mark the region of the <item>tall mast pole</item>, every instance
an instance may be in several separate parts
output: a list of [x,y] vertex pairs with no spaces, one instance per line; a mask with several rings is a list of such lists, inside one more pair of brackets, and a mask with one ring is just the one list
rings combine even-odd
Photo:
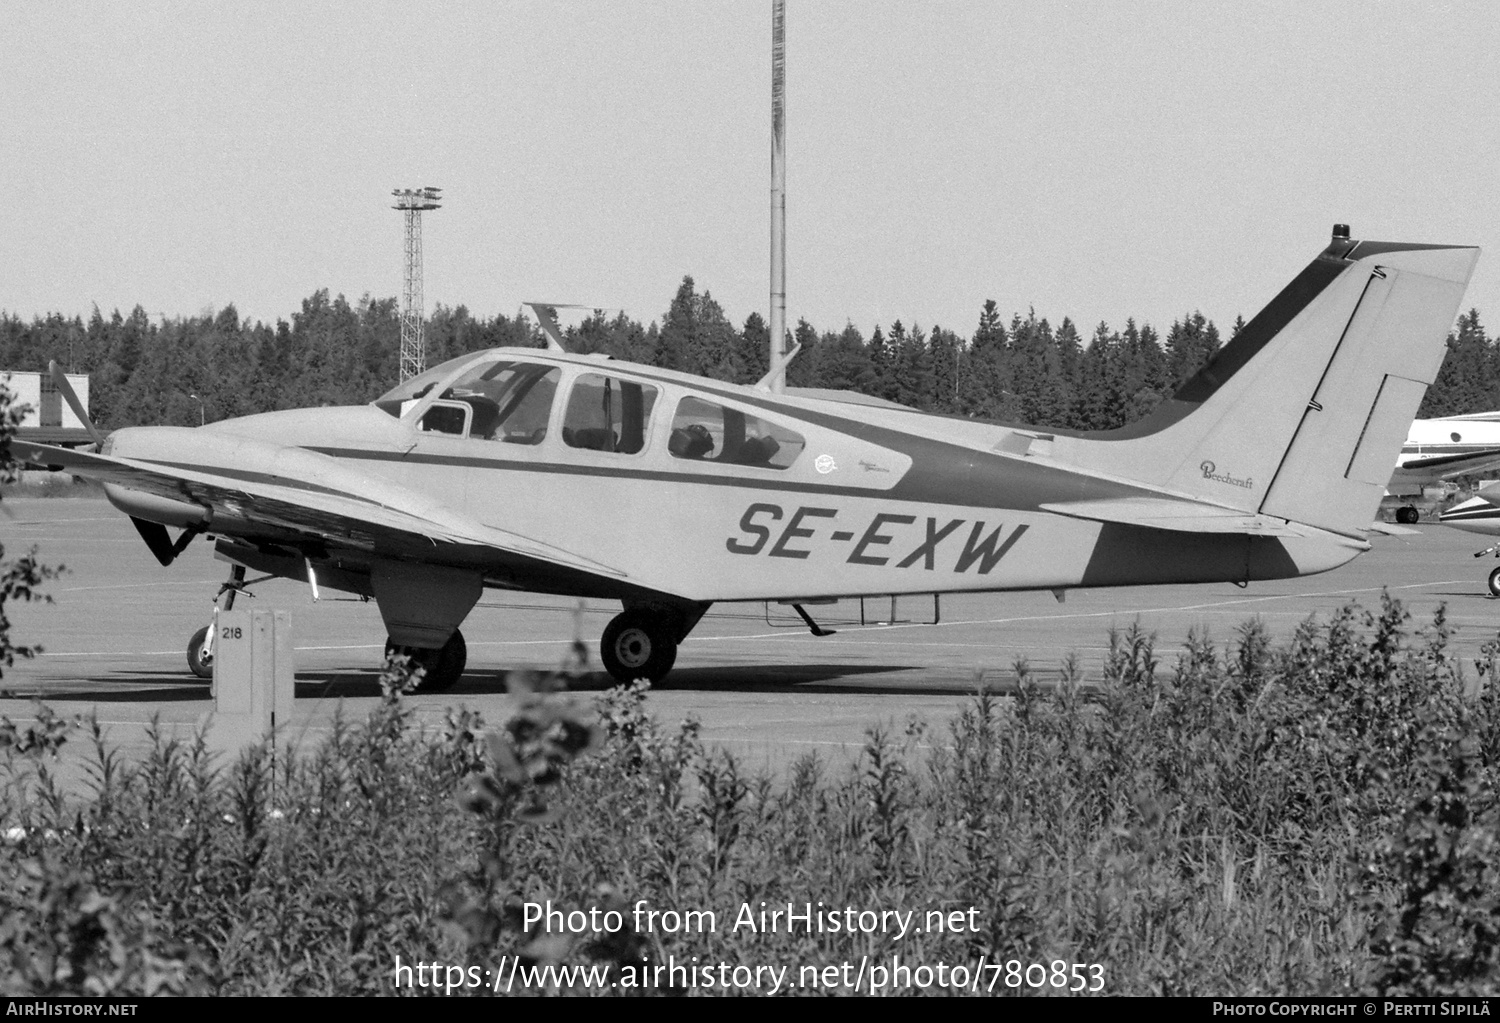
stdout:
[[785,240],[786,203],[785,198],[785,0],[772,0],[772,117],[771,192],[770,324],[769,350],[770,390],[781,393],[785,386],[785,337],[786,305]]

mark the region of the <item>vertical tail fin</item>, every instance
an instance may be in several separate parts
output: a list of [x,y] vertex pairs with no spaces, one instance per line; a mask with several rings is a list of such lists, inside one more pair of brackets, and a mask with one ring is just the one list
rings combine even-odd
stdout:
[[1356,534],[1372,521],[1421,398],[1441,366],[1446,338],[1478,256],[1478,248],[1353,241],[1336,235],[1333,243],[1170,400],[1144,421],[1111,433],[1091,435],[1104,443],[1081,442],[1072,460],[1224,506],[1284,518],[1343,533]]

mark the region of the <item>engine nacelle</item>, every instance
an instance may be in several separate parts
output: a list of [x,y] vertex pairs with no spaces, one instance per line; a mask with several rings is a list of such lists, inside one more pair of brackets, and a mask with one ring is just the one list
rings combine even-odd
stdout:
[[166,498],[106,483],[104,487],[106,497],[114,507],[133,518],[180,528],[195,527],[206,527],[212,519],[211,509],[193,503]]

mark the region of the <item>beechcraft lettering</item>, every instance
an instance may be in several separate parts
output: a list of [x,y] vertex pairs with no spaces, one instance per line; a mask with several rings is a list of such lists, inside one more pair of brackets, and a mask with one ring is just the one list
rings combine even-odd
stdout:
[[[838,509],[800,506],[788,516],[780,505],[756,502],[747,508],[739,523],[740,535],[726,539],[726,547],[731,553],[752,556],[765,551],[774,534],[777,538],[766,553],[770,557],[804,560],[831,550],[847,564],[936,570],[939,545],[969,520],[957,518],[939,525],[940,519],[926,516],[925,535],[916,526],[918,516],[879,511],[863,529],[845,530],[831,528],[840,516]],[[952,571],[961,574],[976,566],[980,575],[989,574],[1029,528],[1024,524],[1014,527],[1007,537],[1003,523],[987,531],[987,522],[976,521],[963,539],[947,545],[952,561]],[[827,529],[818,529],[817,520],[829,520]],[[896,551],[906,552],[898,561]]]
[[1232,476],[1227,471],[1222,473],[1218,472],[1216,464],[1212,461],[1206,460],[1199,465],[1203,478],[1251,490],[1253,486],[1253,480],[1248,478],[1243,479]]

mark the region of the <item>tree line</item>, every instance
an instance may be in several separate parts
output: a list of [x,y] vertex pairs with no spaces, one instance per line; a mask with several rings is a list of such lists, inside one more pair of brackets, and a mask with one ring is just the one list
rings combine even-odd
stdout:
[[[303,300],[300,310],[274,324],[243,321],[232,304],[216,312],[154,320],[140,307],[105,317],[96,306],[88,319],[56,313],[25,320],[0,311],[0,370],[45,370],[49,360],[91,377],[91,414],[106,430],[129,425],[184,425],[276,409],[366,403],[397,382],[400,330],[398,301],[365,296],[354,304],[324,289]],[[1005,321],[995,300],[984,301],[972,333],[897,320],[866,335],[851,323],[836,331],[821,331],[802,319],[792,332],[802,349],[787,371],[790,386],[847,389],[933,412],[1064,429],[1109,430],[1141,418],[1169,396],[1245,325],[1238,318],[1226,338],[1201,312],[1184,314],[1163,333],[1130,318],[1119,331],[1102,322],[1085,336],[1066,315],[1056,326],[1033,310]],[[753,383],[767,371],[769,327],[757,312],[736,328],[716,301],[685,276],[662,319],[645,325],[624,315],[597,312],[564,332],[569,348],[741,383]],[[1429,390],[1418,415],[1429,417],[1500,408],[1500,352],[1473,309],[1459,318],[1437,380]],[[544,346],[541,330],[523,314],[477,318],[465,308],[438,306],[425,322],[428,365],[492,346]]]

